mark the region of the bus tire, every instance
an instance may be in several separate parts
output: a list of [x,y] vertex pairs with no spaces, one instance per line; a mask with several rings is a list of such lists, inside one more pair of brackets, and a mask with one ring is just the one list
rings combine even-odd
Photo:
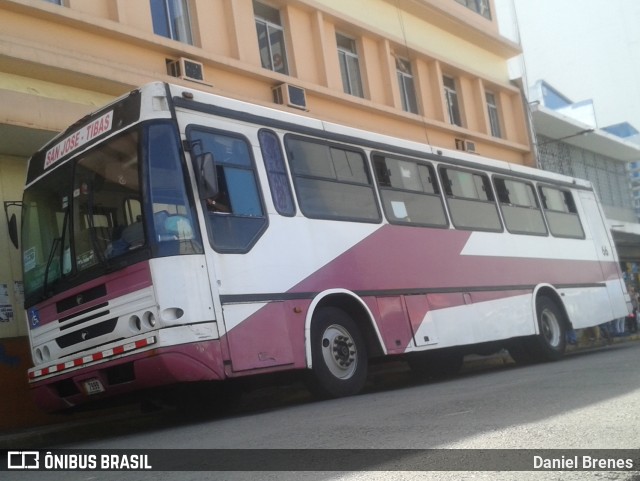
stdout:
[[328,306],[319,309],[314,315],[311,327],[311,344],[312,366],[310,387],[314,394],[322,398],[337,398],[357,394],[362,390],[366,381],[368,366],[368,357],[364,339],[356,323],[345,311],[336,307]]
[[536,361],[541,362],[556,361],[563,357],[566,347],[566,328],[565,317],[557,303],[545,296],[541,296],[537,298],[536,305],[537,319],[539,330],[539,334],[528,340],[528,349]]

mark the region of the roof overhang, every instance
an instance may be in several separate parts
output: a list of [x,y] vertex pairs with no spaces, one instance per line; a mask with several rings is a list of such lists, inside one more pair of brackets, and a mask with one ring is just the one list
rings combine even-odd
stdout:
[[563,142],[607,157],[626,162],[640,160],[640,145],[627,141],[600,129],[595,129],[591,126],[549,109],[535,102],[531,107],[534,129],[537,135],[542,135],[554,141]]
[[634,262],[640,262],[640,224],[636,223],[631,223],[608,219],[607,221],[610,228],[614,243],[618,252],[619,261]]

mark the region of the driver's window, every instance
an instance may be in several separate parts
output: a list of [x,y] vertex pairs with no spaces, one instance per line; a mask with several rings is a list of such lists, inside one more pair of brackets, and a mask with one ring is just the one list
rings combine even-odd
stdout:
[[87,269],[99,263],[135,250],[145,245],[146,240],[139,208],[136,216],[126,209],[124,199],[139,199],[141,194],[138,166],[138,132],[131,132],[115,138],[107,143],[88,153],[77,162],[74,179],[73,204],[73,220],[75,260],[78,271]]
[[185,181],[181,158],[177,133],[171,124],[157,124],[149,127],[147,148],[149,153],[149,181],[151,193],[154,239],[161,255],[189,254],[202,252],[202,248],[197,236],[194,211],[194,207],[186,192]]
[[189,126],[187,133],[196,155],[211,153],[215,163],[218,183],[217,188],[218,193],[215,197],[202,199],[209,230],[210,243],[217,251],[232,252],[247,252],[267,228],[267,220],[259,187],[257,173],[250,144],[247,138],[236,133],[219,131],[199,126]]

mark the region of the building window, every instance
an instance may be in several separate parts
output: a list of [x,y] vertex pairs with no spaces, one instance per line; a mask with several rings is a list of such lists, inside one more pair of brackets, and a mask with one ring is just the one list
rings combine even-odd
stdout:
[[415,89],[414,80],[411,67],[411,63],[407,60],[396,57],[396,69],[403,111],[414,113],[418,114],[418,109]]
[[188,0],[150,0],[152,18],[154,33],[178,41],[189,44],[193,44],[188,4]]
[[444,75],[443,79],[445,99],[448,113],[448,119],[451,124],[459,126],[462,126],[462,121],[459,106],[455,79]]
[[49,3],[52,3],[58,5],[62,5],[62,0],[43,0],[46,1]]
[[489,4],[489,0],[455,0],[459,3],[463,5],[486,18],[490,20],[491,18],[491,13]]
[[337,32],[336,37],[340,67],[344,92],[362,98],[364,97],[358,57],[355,40],[338,33]]
[[498,107],[495,94],[491,92],[486,92],[485,95],[489,120],[490,125],[491,135],[498,138],[502,137],[500,124]]
[[280,12],[276,9],[261,3],[254,1],[253,4],[261,61],[262,67],[270,70],[288,75],[288,68],[284,37],[284,32],[280,16]]

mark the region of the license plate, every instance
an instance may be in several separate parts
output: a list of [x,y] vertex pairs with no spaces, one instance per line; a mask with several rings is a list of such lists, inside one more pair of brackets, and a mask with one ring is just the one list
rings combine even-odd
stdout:
[[95,379],[90,379],[84,382],[85,393],[89,395],[101,393],[105,391],[105,389],[99,379],[93,378]]

